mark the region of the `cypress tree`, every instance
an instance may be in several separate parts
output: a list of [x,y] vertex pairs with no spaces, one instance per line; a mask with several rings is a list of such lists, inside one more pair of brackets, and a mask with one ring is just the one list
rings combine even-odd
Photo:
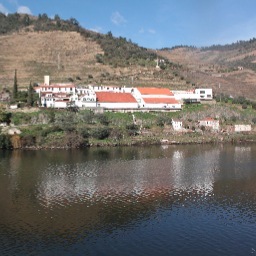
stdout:
[[33,106],[34,101],[33,98],[33,88],[31,82],[30,83],[28,90],[27,102],[28,106]]
[[17,70],[15,69],[14,81],[13,90],[13,100],[16,100],[17,98],[18,91],[17,76]]

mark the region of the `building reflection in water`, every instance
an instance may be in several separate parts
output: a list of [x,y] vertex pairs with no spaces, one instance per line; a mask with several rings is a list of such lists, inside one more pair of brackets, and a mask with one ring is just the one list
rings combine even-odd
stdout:
[[123,160],[118,159],[110,160],[104,160],[86,161],[77,164],[53,165],[50,164],[42,173],[38,187],[38,198],[46,207],[61,202],[92,201],[116,197],[131,196],[135,197],[144,196],[152,196],[155,194],[159,194],[163,191],[181,190],[186,192],[193,191],[198,191],[211,194],[214,182],[219,169],[220,150],[217,148],[195,153],[185,150],[176,149],[162,148],[165,152],[161,157]]

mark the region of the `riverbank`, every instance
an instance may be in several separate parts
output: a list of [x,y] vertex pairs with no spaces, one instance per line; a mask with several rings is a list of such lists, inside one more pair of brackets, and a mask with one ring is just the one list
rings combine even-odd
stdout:
[[[89,110],[82,110],[75,112],[65,110],[45,109],[39,109],[24,113],[17,110],[11,113],[2,113],[8,125],[0,128],[0,148],[5,149],[64,149],[94,147],[108,147],[142,145],[202,144],[211,143],[241,143],[256,142],[256,132],[255,121],[256,110],[252,109],[243,109],[230,104],[220,103],[213,108],[208,105],[197,105],[185,106],[181,112],[157,113],[120,113],[106,112],[101,114],[95,113]],[[219,126],[219,132],[215,131],[208,127],[202,125],[197,121],[209,117],[213,117],[218,116]],[[246,133],[236,132],[234,128],[236,124],[243,126],[249,126],[251,131]],[[173,120],[178,120],[182,125],[182,129],[176,132],[173,126]]]
[[162,145],[183,145],[206,144],[229,144],[227,143],[236,144],[241,144],[256,143],[256,134],[252,133],[248,134],[244,133],[224,135],[222,134],[216,134],[206,133],[202,134],[196,133],[185,133],[181,134],[173,134],[165,137],[161,137],[160,134],[153,137],[138,136],[127,139],[119,140],[108,139],[106,140],[88,140],[87,143],[79,146],[65,145],[49,145],[51,146],[43,145],[35,145],[16,148],[22,150],[48,150],[61,149],[66,150],[78,148],[99,147],[113,147],[126,146],[124,147],[137,146]]

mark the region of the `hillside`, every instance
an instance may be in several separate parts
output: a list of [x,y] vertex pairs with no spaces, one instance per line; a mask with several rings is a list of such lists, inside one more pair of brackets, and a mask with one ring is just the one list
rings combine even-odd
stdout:
[[[128,85],[141,86],[145,85],[152,86],[187,87],[186,82],[177,77],[175,71],[178,67],[174,64],[165,62],[161,69],[156,69],[156,64],[157,56],[155,52],[141,47],[122,37],[114,38],[110,32],[105,35],[93,32],[82,28],[72,19],[67,21],[59,20],[59,18],[51,19],[47,17],[37,17],[22,16],[16,14],[15,17],[11,17],[0,16],[0,21],[6,21],[1,23],[0,28],[0,86],[12,86],[14,74],[14,70],[17,69],[18,83],[20,87],[27,87],[30,82],[35,83],[43,82],[43,75],[50,75],[52,82],[64,82],[73,81],[79,84],[84,84],[93,83],[97,84]],[[28,25],[24,25],[24,18],[30,19]],[[7,23],[6,19],[10,19]]]
[[[195,86],[200,87],[208,86],[213,88],[216,94],[220,94],[221,93],[233,96],[244,96],[250,99],[255,99],[256,89],[256,64],[255,60],[256,46],[249,41],[241,45],[238,43],[230,46],[202,48],[181,47],[173,49],[168,49],[160,51],[159,54],[171,61],[181,64],[183,68],[180,71],[180,75]],[[246,46],[248,43],[250,47]]]
[[[208,48],[180,47],[155,51],[141,47],[131,41],[121,37],[117,38],[110,32],[103,34],[96,33],[82,28],[75,19],[62,20],[57,16],[52,19],[48,18],[45,14],[34,17],[26,15],[13,14],[6,16],[0,13],[0,87],[12,87],[15,68],[17,72],[18,84],[20,88],[26,87],[31,83],[42,83],[44,75],[50,75],[52,82],[66,82],[73,81],[77,84],[86,84],[90,83],[123,86],[123,85],[168,87],[172,89],[192,89],[196,87],[212,87],[215,93],[235,96],[244,96],[255,101],[256,83],[256,40],[241,41],[231,45],[221,46],[213,46]],[[155,68],[158,60],[160,68]]]

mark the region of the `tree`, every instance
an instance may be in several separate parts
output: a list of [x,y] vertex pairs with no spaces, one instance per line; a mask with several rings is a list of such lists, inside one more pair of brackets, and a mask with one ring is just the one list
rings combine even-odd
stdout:
[[14,81],[13,90],[13,100],[16,100],[17,98],[18,91],[17,76],[17,70],[15,69]]
[[4,110],[0,110],[0,122],[5,123],[7,123],[8,126],[11,122],[12,113],[3,111]]
[[28,106],[33,106],[34,102],[34,100],[33,96],[34,92],[31,82],[30,83],[28,90],[27,102]]

